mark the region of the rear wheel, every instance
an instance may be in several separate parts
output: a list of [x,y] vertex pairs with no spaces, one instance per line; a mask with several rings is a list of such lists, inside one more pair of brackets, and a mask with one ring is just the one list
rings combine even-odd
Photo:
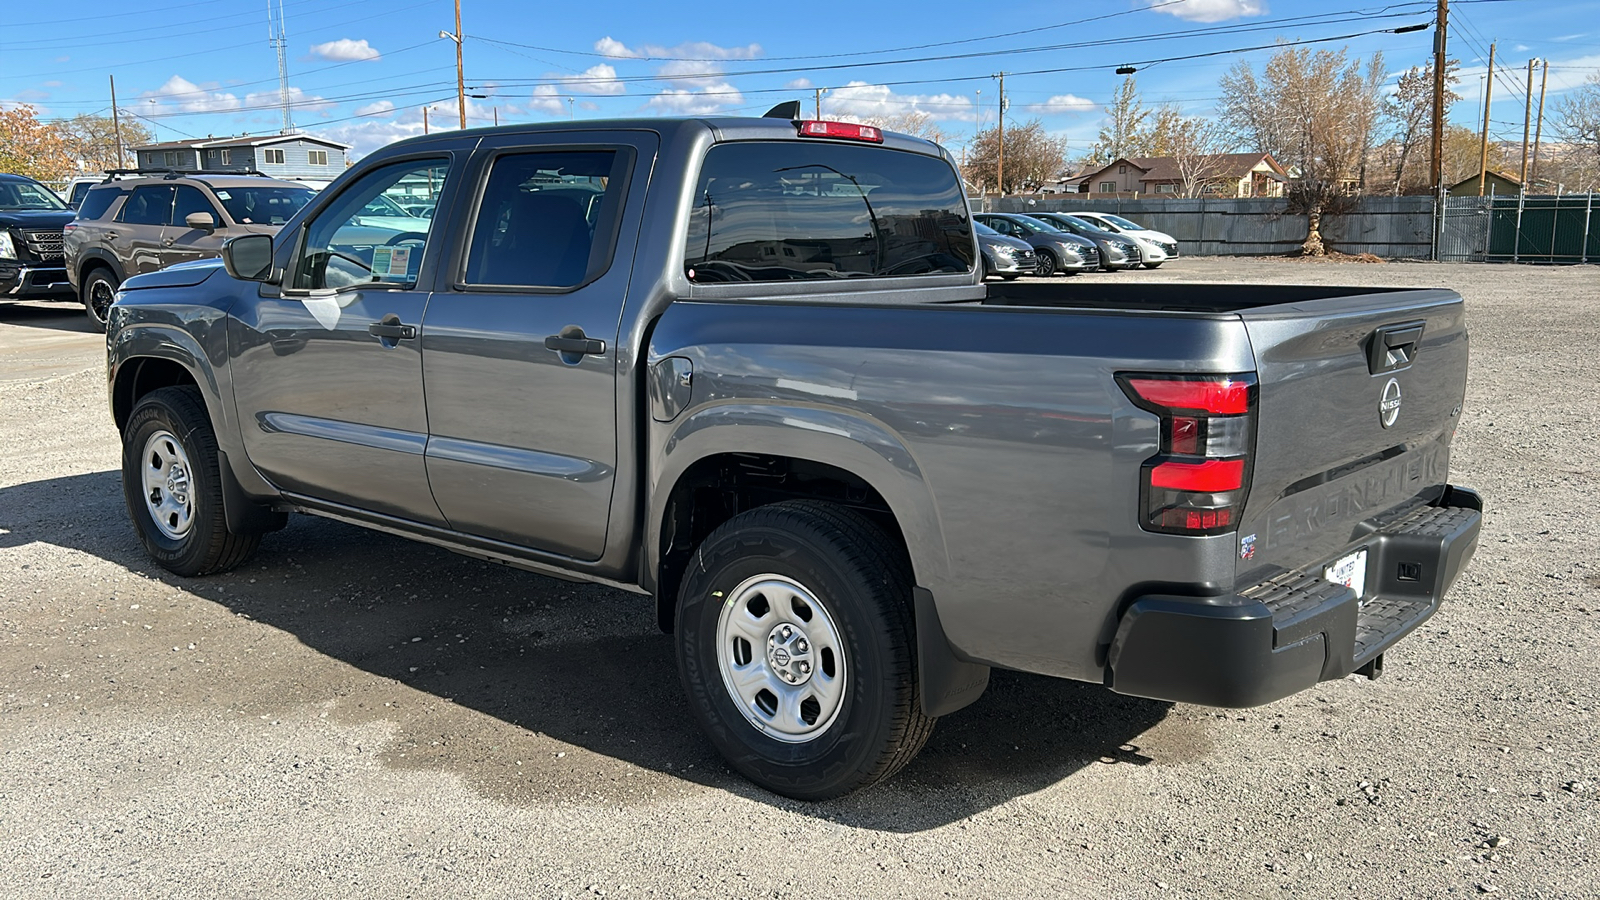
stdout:
[[822,801],[889,778],[913,758],[929,737],[935,720],[922,715],[917,684],[909,568],[898,548],[870,521],[848,509],[817,501],[789,501],[746,511],[718,527],[698,549],[679,596],[677,627],[678,663],[692,711],[715,746],[735,769],[765,789],[799,799]]
[[236,535],[227,530],[223,508],[218,449],[207,411],[198,390],[192,387],[165,387],[149,393],[135,407],[123,432],[123,484],[127,508],[146,551],[158,564],[179,575],[193,576],[225,571],[243,562],[259,545],[260,535]]
[[1015,281],[1020,277],[1020,273],[1008,273],[1000,275],[1004,281]]
[[81,287],[81,297],[88,318],[102,331],[106,330],[109,311],[120,283],[111,271],[103,267],[97,267],[89,272],[85,277]]
[[1150,269],[1155,269],[1159,268],[1163,264],[1160,262],[1155,262],[1151,263],[1145,263],[1145,268]]
[[1048,277],[1054,275],[1058,267],[1057,261],[1054,255],[1048,251],[1040,250],[1037,255],[1037,263],[1036,274],[1043,277]]

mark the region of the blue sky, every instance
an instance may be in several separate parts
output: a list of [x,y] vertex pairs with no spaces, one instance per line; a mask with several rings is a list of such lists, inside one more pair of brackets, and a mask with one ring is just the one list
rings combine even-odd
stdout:
[[[531,4],[517,0],[462,0],[467,84],[486,99],[470,101],[469,125],[553,119],[721,113],[756,116],[777,102],[799,98],[810,112],[816,87],[824,87],[823,114],[877,115],[919,110],[939,120],[954,148],[996,117],[994,72],[1007,71],[1008,120],[1041,117],[1050,131],[1068,136],[1074,156],[1091,144],[1124,64],[1139,65],[1138,84],[1147,102],[1175,101],[1194,114],[1212,109],[1218,76],[1239,58],[1260,64],[1271,50],[1176,59],[1291,40],[1327,38],[1432,21],[1434,1],[1384,4],[1365,0],[1124,0],[1072,4],[1049,0],[986,4],[967,2],[757,4],[750,2]],[[27,101],[49,118],[110,111],[108,75],[116,76],[119,108],[144,119],[160,139],[279,131],[278,80],[263,2],[130,3],[80,0],[68,7],[10,4],[0,23],[0,106]],[[454,28],[452,0],[283,0],[294,124],[303,130],[352,143],[358,154],[421,131],[424,105],[435,129],[456,125],[454,44],[438,35]],[[1483,68],[1489,42],[1498,41],[1492,132],[1520,140],[1527,59],[1550,59],[1550,103],[1600,68],[1600,0],[1453,0],[1451,54],[1464,64],[1453,121],[1478,128]],[[1381,50],[1392,73],[1424,62],[1431,51],[1432,32],[1367,34],[1324,44],[1363,56]]]

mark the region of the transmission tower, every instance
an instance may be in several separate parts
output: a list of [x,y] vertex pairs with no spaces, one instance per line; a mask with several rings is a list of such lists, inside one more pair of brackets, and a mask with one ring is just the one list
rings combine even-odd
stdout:
[[287,44],[282,0],[279,0],[275,17],[272,0],[267,0],[267,9],[269,21],[269,45],[275,49],[276,53],[280,86],[280,99],[283,121],[281,133],[288,134],[294,132],[290,110],[290,93],[288,79],[286,50]]

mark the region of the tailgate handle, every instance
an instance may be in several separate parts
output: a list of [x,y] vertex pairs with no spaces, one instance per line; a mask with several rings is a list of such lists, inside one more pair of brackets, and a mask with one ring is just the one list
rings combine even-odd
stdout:
[[1377,329],[1368,340],[1368,349],[1369,374],[1376,375],[1409,367],[1414,358],[1425,324],[1421,321],[1382,326]]

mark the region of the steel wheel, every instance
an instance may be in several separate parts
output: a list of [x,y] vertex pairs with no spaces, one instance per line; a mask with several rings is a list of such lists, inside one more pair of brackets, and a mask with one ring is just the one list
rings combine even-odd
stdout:
[[170,431],[160,430],[150,435],[145,443],[141,466],[144,500],[153,524],[164,537],[175,541],[182,540],[190,531],[194,511],[191,481],[192,467],[181,443]]
[[1037,256],[1036,274],[1043,277],[1047,277],[1052,276],[1055,272],[1057,267],[1055,257],[1048,251],[1040,251]]
[[806,742],[827,729],[838,716],[846,690],[848,677],[845,655],[837,626],[822,603],[805,587],[784,576],[765,574],[746,579],[723,604],[717,628],[717,658],[723,684],[737,707],[751,724],[774,739],[791,743]]

